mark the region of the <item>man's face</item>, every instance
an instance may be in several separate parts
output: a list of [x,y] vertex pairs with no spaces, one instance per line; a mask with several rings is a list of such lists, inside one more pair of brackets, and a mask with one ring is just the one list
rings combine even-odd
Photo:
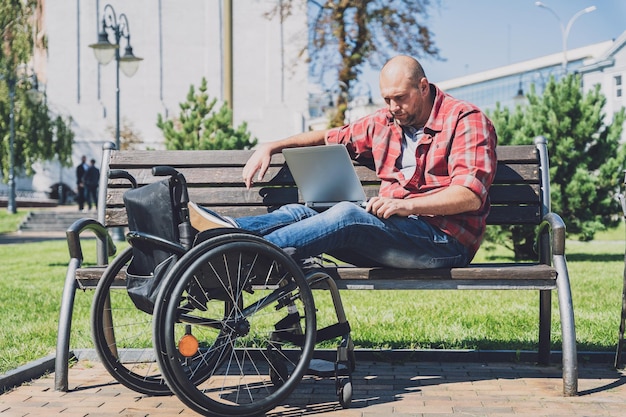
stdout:
[[389,75],[381,75],[380,82],[380,88],[381,94],[397,123],[401,126],[412,126],[418,128],[423,127],[427,120],[430,114],[429,91],[429,85],[425,78],[421,79],[418,86],[413,85],[407,77],[396,74]]

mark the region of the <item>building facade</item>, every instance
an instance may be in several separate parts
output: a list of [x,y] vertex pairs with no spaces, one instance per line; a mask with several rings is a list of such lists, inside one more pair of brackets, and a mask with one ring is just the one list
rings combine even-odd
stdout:
[[[542,93],[550,77],[561,78],[564,73],[564,52],[550,55],[438,83],[439,87],[455,97],[469,101],[486,110],[493,110],[498,102],[503,107],[512,108],[525,101],[524,95],[529,92],[532,84],[538,94]],[[612,119],[612,115],[622,107],[626,107],[626,93],[623,86],[626,81],[626,31],[619,38],[567,51],[567,71],[581,74],[583,91],[588,91],[600,84],[602,92],[608,100],[605,109],[608,123]]]
[[[277,139],[303,131],[308,117],[308,63],[300,53],[307,44],[307,26],[306,5],[294,9],[288,19],[282,20],[270,13],[277,3],[273,0],[228,1],[224,0],[107,0],[57,0],[44,2],[42,36],[46,36],[47,50],[45,54],[35,54],[35,66],[40,83],[44,85],[49,106],[54,113],[72,118],[72,129],[76,134],[72,160],[76,166],[83,154],[99,162],[103,143],[115,140],[117,106],[116,91],[116,60],[104,66],[98,63],[89,45],[96,43],[102,27],[105,8],[114,10],[118,24],[127,24],[134,55],[143,58],[135,75],[129,78],[121,72],[119,78],[120,131],[133,136],[140,141],[136,148],[164,148],[163,134],[156,126],[158,114],[174,119],[180,112],[179,104],[185,101],[191,84],[198,88],[203,77],[208,81],[208,97],[218,99],[218,109],[225,98],[229,74],[224,74],[225,62],[232,50],[232,101],[234,125],[238,126],[245,121],[252,135],[262,141]],[[74,168],[61,169],[58,163],[50,162],[37,167],[38,174],[33,178],[17,178],[18,197],[23,190],[47,191],[53,183],[62,182],[75,187]],[[227,45],[225,33],[227,4],[232,4],[232,48]],[[124,54],[126,39],[122,36],[120,54]]]
[[[263,142],[285,137],[312,128],[326,128],[327,91],[311,95],[306,58],[299,53],[307,46],[308,34],[306,1],[285,20],[271,14],[277,0],[136,0],[129,2],[118,0],[40,0],[44,6],[38,36],[45,36],[47,51],[36,51],[33,63],[40,81],[44,85],[49,106],[54,113],[72,118],[72,127],[76,135],[72,157],[75,166],[83,155],[99,161],[103,143],[115,140],[116,117],[119,104],[121,130],[139,140],[139,148],[163,148],[164,139],[156,124],[158,114],[172,119],[178,115],[191,85],[198,87],[203,77],[207,79],[209,97],[226,100],[228,80],[232,78],[232,102],[235,127],[245,121],[253,136]],[[493,109],[497,103],[510,107],[522,102],[531,85],[541,94],[551,75],[558,79],[563,73],[564,52],[550,55],[438,83],[440,88],[458,98],[473,102],[485,110]],[[582,73],[583,89],[588,90],[598,83],[607,99],[606,113],[609,121],[615,111],[626,105],[626,31],[617,39],[567,51],[567,71]],[[115,60],[105,66],[99,64],[89,46],[97,41],[106,8],[113,8],[119,24],[124,14],[134,54],[143,59],[136,74],[131,79],[121,73],[119,79],[119,103],[117,97]],[[33,178],[18,178],[17,191],[46,191],[59,182],[75,186],[74,168],[60,169],[59,163],[49,162],[36,167],[38,174]],[[370,89],[364,87],[352,102],[348,117],[353,119],[377,106],[372,102]],[[232,3],[232,49],[227,45],[224,29],[227,25],[225,7]],[[224,73],[228,55],[232,51],[232,77]],[[0,185],[0,192],[6,192],[6,186]],[[127,47],[122,38],[121,48]]]

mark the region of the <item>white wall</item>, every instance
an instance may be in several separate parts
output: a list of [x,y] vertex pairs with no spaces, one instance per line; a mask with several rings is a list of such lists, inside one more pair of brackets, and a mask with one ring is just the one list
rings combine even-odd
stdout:
[[[160,148],[163,143],[161,132],[156,126],[158,113],[176,116],[191,84],[198,86],[202,77],[207,77],[209,97],[223,98],[221,0],[110,0],[119,20],[120,13],[124,13],[128,19],[134,55],[144,58],[135,77],[129,78],[120,73],[120,110],[122,126],[129,123],[143,141],[143,147]],[[275,5],[275,0],[233,0],[233,19],[234,125],[246,121],[252,134],[261,141],[269,141],[301,132],[308,114],[307,89],[307,65],[302,57],[298,63],[296,55],[307,42],[305,8],[292,16],[281,26],[279,19],[269,20],[262,15]],[[106,1],[92,0],[54,0],[47,2],[45,23],[48,43],[48,56],[43,71],[48,101],[52,110],[74,118],[73,128],[76,134],[73,161],[76,165],[83,154],[100,161],[101,147],[104,142],[113,141],[116,117],[115,60],[104,67],[98,64],[89,45],[96,42]],[[33,181],[33,189],[44,190],[61,178],[69,184],[74,185],[73,168],[60,173],[54,164],[48,164]]]
[[[613,63],[610,65],[601,65],[601,70],[597,70],[583,73],[583,90],[587,92],[593,89],[595,85],[600,84],[602,93],[606,98],[606,104],[603,110],[606,116],[605,123],[608,124],[613,120],[613,115],[623,107],[626,107],[626,42],[626,33],[620,37],[611,50],[611,55],[607,61]],[[622,87],[617,87],[615,81],[616,76],[621,76]],[[626,140],[626,123],[622,135],[622,140]],[[618,88],[621,89],[621,96],[616,95]],[[602,57],[601,62],[604,62],[606,57]]]

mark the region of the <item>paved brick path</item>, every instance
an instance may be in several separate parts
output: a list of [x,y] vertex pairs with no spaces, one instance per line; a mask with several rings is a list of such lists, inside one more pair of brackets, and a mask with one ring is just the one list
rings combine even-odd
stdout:
[[[580,365],[579,397],[567,397],[561,395],[562,385],[560,369],[556,366],[546,367],[524,364],[496,363],[418,363],[396,364],[369,362],[358,362],[353,378],[354,390],[352,408],[343,410],[338,404],[332,380],[303,380],[287,401],[289,405],[276,408],[266,415],[291,417],[305,415],[327,417],[510,416],[626,416],[626,371],[617,371],[608,365]],[[113,381],[99,363],[81,360],[69,371],[70,393],[56,392],[53,388],[53,375],[41,378],[0,396],[0,417],[11,416],[47,417],[55,415],[71,417],[86,416],[92,417],[117,416],[129,417],[142,416],[197,416],[174,396],[162,397],[146,397],[129,390]]]

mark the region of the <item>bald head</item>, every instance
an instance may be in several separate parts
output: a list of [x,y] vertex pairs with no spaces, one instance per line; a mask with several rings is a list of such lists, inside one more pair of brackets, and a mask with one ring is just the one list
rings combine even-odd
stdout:
[[418,87],[421,79],[426,77],[422,66],[417,60],[409,56],[403,55],[399,55],[392,58],[385,64],[381,70],[380,75],[381,81],[383,78],[404,78],[408,80],[413,87]]
[[412,57],[401,55],[389,60],[383,67],[380,74],[380,91],[389,111],[398,125],[403,126],[411,126],[418,129],[424,126],[428,119],[433,106],[433,96],[429,83],[419,62]]

